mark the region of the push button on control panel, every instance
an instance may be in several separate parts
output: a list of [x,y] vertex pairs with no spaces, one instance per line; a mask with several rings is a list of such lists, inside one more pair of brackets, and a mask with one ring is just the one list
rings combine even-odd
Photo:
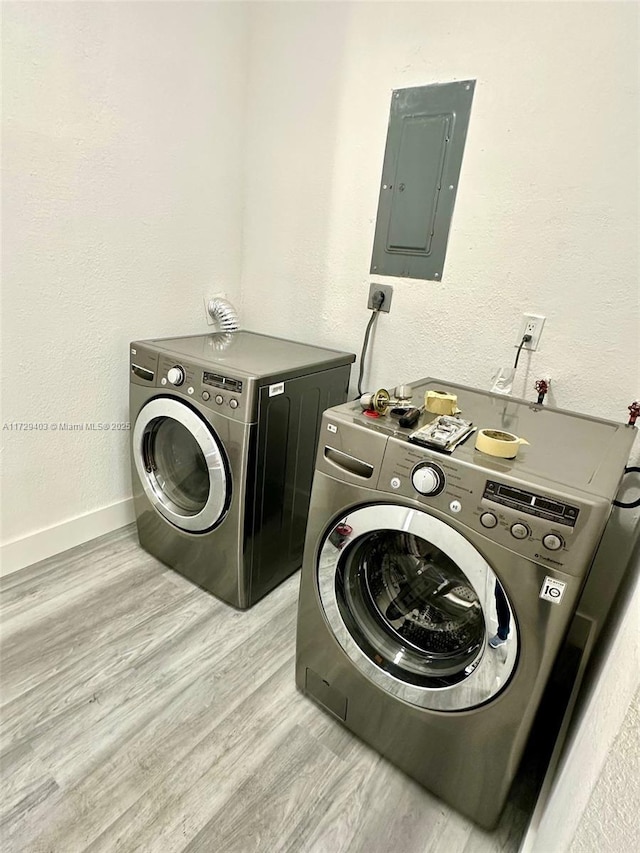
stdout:
[[564,544],[562,538],[555,534],[546,534],[543,538],[542,542],[545,548],[549,550],[556,551],[561,549]]
[[231,398],[229,402],[229,406],[233,409],[237,409],[239,404],[237,399],[233,398]]
[[480,523],[486,528],[493,528],[497,526],[498,522],[497,517],[492,513],[488,512],[484,512],[480,517]]
[[521,540],[528,538],[530,534],[530,530],[525,524],[517,522],[511,526],[511,535],[515,538]]
[[222,395],[219,394],[215,396],[215,403],[218,405],[222,405],[224,401],[224,399]]
[[209,401],[210,399],[210,394],[207,390],[203,391],[201,396],[204,401]]

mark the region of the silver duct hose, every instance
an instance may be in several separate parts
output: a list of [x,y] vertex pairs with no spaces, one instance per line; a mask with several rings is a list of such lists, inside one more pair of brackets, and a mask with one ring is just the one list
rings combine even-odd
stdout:
[[207,309],[209,314],[218,325],[218,331],[224,333],[230,333],[238,330],[238,318],[236,310],[232,304],[225,299],[218,297],[208,300]]

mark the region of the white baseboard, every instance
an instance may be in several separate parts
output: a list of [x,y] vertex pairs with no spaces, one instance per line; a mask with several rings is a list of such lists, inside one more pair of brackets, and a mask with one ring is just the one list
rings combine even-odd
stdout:
[[135,520],[132,497],[77,517],[4,544],[0,550],[0,576],[4,576],[124,526]]

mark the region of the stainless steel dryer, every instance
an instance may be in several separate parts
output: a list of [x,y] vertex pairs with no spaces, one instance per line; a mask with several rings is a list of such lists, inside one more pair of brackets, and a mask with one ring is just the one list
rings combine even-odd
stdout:
[[322,410],[345,400],[353,355],[244,331],[134,342],[130,346],[130,400],[133,497],[140,543],[148,552],[210,592],[238,608],[247,608],[300,567],[316,444]]
[[317,456],[300,590],[296,674],[297,686],[363,739],[445,801],[487,828],[496,824],[518,765],[551,670],[571,621],[635,436],[635,428],[432,380],[413,384],[417,406],[427,389],[456,392],[463,417],[478,427],[514,432],[530,441],[513,460],[499,459],[474,450],[474,435],[448,455],[408,442],[409,433],[390,418],[368,419],[357,404],[344,404],[324,414]]

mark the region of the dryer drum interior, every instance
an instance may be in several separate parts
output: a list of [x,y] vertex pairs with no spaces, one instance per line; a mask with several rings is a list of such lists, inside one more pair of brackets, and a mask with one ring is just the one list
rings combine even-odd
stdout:
[[365,536],[343,555],[336,579],[339,605],[343,618],[350,623],[354,637],[376,660],[376,649],[389,663],[388,668],[402,670],[402,677],[418,684],[436,679],[454,683],[466,676],[466,670],[483,650],[486,636],[485,620],[478,596],[464,574],[450,558],[436,546],[412,534],[385,529]]
[[159,514],[176,526],[189,532],[198,533],[211,529],[221,521],[228,507],[230,498],[230,485],[225,454],[220,441],[212,427],[193,409],[176,399],[157,396],[143,406],[136,420],[133,431],[133,459],[143,488],[150,502]]
[[206,460],[201,448],[189,430],[174,418],[160,417],[154,419],[146,428],[143,437],[143,450],[145,467],[153,479],[155,485],[168,499],[187,515],[195,515],[203,509],[207,502],[210,490],[210,480]]

